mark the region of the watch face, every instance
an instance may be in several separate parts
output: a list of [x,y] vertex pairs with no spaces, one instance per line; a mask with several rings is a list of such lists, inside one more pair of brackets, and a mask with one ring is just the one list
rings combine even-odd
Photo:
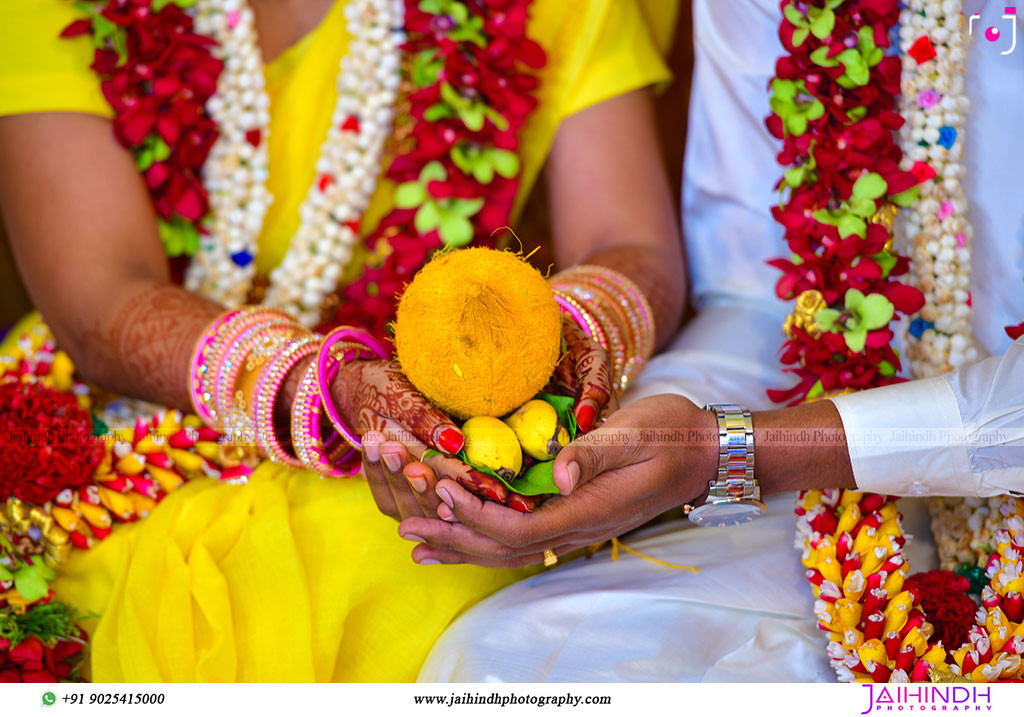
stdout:
[[692,510],[689,515],[689,519],[696,524],[705,527],[730,527],[749,522],[761,516],[765,510],[764,504],[758,501],[735,499],[712,503],[706,503]]

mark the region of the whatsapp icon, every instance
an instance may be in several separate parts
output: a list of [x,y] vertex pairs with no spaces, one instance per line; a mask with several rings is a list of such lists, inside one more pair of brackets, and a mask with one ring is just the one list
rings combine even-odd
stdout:
[[56,703],[56,696],[51,692],[48,691],[43,693],[42,697],[42,701],[43,705],[50,706]]

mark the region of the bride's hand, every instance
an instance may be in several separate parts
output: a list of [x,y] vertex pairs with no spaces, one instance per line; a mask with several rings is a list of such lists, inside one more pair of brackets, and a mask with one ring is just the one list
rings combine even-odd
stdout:
[[526,516],[476,498],[455,483],[440,480],[436,489],[446,503],[438,510],[441,520],[408,519],[400,524],[399,535],[418,544],[411,553],[416,563],[471,563],[489,567],[518,567],[542,562],[545,549],[560,555],[628,532],[671,508],[701,496],[717,469],[717,423],[715,417],[680,395],[660,395],[638,401],[615,413],[601,428],[563,448],[555,461],[554,478],[568,495],[554,497]]
[[597,419],[604,418],[619,408],[611,382],[611,366],[607,352],[597,341],[587,336],[577,324],[568,318],[563,318],[563,335],[567,351],[557,366],[548,388],[549,392],[561,395],[571,395],[575,397],[574,412],[581,433],[585,434],[593,428]]
[[493,477],[472,470],[456,459],[441,454],[424,459],[430,469],[406,478],[402,469],[413,460],[420,461],[428,448],[452,455],[461,450],[466,438],[452,420],[417,391],[394,361],[354,361],[344,366],[332,385],[332,398],[350,427],[363,438],[363,471],[379,509],[384,513],[399,520],[409,517],[434,517],[440,502],[434,490],[435,475],[455,481],[476,493],[503,503],[508,497],[508,490]]

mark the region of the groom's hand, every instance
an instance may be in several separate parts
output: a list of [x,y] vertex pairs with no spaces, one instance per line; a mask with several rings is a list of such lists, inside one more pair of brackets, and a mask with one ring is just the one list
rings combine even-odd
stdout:
[[399,532],[403,538],[420,543],[412,552],[413,559],[421,564],[448,563],[471,563],[492,567],[518,567],[542,562],[545,549],[561,554],[620,535],[671,509],[700,496],[716,473],[719,434],[714,416],[678,395],[664,395],[638,401],[612,415],[603,426],[561,450],[554,466],[555,481],[563,494],[546,501],[532,513],[524,514],[480,499],[451,480],[439,480],[435,491],[444,504],[437,513],[447,519],[410,518],[400,523]]

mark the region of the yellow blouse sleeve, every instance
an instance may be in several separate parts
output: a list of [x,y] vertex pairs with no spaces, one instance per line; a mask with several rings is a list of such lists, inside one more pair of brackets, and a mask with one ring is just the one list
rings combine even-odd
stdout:
[[93,58],[93,47],[88,36],[65,39],[59,37],[62,29],[79,17],[71,0],[0,0],[0,116],[38,112],[83,112],[110,117],[112,113],[101,92],[98,78],[90,68]]
[[608,3],[599,28],[577,76],[564,97],[561,116],[566,117],[601,102],[644,87],[668,81],[671,75],[656,45],[650,28],[636,0],[613,0]]

